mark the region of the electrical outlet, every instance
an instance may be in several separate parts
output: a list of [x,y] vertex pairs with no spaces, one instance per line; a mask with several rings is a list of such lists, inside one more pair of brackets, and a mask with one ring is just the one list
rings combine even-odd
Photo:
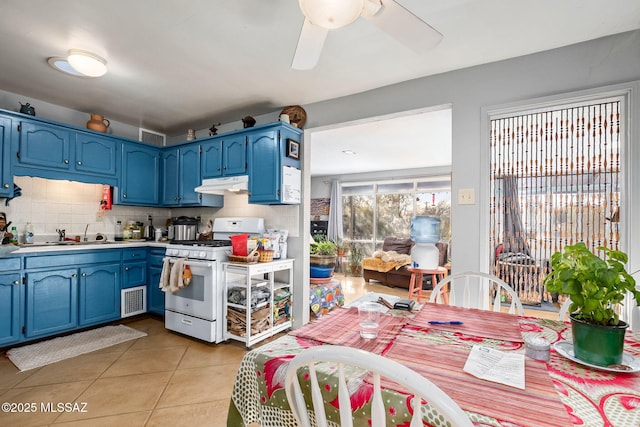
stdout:
[[147,219],[148,221],[152,221],[152,215],[150,214],[148,214],[148,218]]
[[474,205],[475,203],[475,191],[472,187],[471,189],[459,189],[458,192],[458,204],[461,205]]
[[96,211],[96,220],[97,222],[101,222],[103,221],[103,217],[102,212],[98,211],[97,213]]

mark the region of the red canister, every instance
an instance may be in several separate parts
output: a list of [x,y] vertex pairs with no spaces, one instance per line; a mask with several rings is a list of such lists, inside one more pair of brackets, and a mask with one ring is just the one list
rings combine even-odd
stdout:
[[237,235],[229,236],[232,244],[232,254],[238,256],[248,256],[248,249],[247,245],[248,239],[249,234],[241,234]]

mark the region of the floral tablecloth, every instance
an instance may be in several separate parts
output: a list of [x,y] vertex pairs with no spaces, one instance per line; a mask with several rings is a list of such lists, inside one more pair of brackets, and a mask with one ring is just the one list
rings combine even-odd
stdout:
[[[328,343],[363,348],[401,362],[427,377],[453,397],[468,414],[476,426],[514,427],[545,426],[617,427],[640,426],[640,373],[613,373],[591,369],[570,361],[552,350],[549,363],[526,359],[526,390],[521,390],[478,379],[463,372],[461,367],[474,343],[505,351],[524,352],[524,339],[533,336],[544,336],[552,343],[562,340],[571,340],[570,324],[544,319],[497,314],[492,312],[429,304],[425,304],[420,312],[413,316],[407,316],[406,312],[394,319],[386,319],[381,342],[376,345],[352,335],[357,322],[350,322],[354,309],[337,309],[317,321],[246,354],[238,371],[227,421],[228,426],[245,426],[254,421],[264,427],[296,426],[283,387],[284,375],[289,361],[304,348]],[[406,395],[390,387],[385,390],[387,405],[387,425],[406,426],[410,417]],[[355,426],[368,426],[368,384],[361,372],[351,371],[352,375],[359,385],[353,395]],[[335,380],[329,367],[324,373],[328,417],[337,416]],[[640,334],[627,332],[624,351],[635,357],[640,357]],[[464,320],[464,327],[447,325],[429,326],[427,318],[442,319],[446,317]],[[503,330],[502,339],[496,329]]]

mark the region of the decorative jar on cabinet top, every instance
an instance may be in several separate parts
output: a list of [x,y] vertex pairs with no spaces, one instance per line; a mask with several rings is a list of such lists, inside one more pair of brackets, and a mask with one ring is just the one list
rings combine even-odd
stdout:
[[85,126],[89,129],[100,132],[105,132],[110,125],[109,120],[104,118],[102,115],[94,114],[90,114],[90,119]]

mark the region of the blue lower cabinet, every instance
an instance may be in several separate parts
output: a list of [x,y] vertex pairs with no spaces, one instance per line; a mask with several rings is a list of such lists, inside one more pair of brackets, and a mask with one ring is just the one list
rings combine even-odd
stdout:
[[20,273],[13,273],[9,274],[0,274],[0,346],[8,345],[20,341],[21,316],[21,312],[20,308],[22,304],[21,297],[22,290]]
[[48,335],[73,329],[78,326],[78,268],[67,268],[65,269],[26,273],[26,284],[25,299],[26,303],[25,338],[31,338]]
[[120,268],[120,263],[86,267],[80,269],[79,298],[79,325],[82,326],[112,321],[120,318],[120,287],[121,283]]
[[159,288],[160,278],[162,270],[161,268],[149,268],[149,276],[148,297],[148,304],[147,302],[148,311],[160,315],[164,316],[165,302],[165,293]]

